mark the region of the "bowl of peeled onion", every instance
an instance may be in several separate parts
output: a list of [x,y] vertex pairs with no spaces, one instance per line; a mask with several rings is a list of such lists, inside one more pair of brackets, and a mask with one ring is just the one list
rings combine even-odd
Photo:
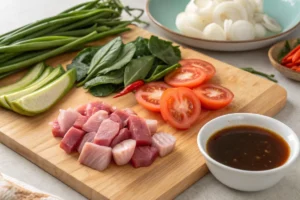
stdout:
[[163,32],[166,36],[179,43],[198,48],[221,51],[243,51],[256,49],[271,45],[289,34],[297,28],[300,24],[300,1],[264,0],[148,0],[146,10],[149,17]]

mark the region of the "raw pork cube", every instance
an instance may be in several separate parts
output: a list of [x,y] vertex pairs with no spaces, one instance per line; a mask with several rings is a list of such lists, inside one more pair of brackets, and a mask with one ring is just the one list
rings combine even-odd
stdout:
[[85,143],[85,144],[79,157],[79,162],[82,164],[99,171],[102,171],[107,168],[111,161],[112,154],[112,150],[110,147],[100,146],[89,142]]
[[57,120],[54,120],[56,121],[50,123],[50,124],[52,127],[52,133],[54,137],[64,137],[65,133],[61,131],[60,127]]
[[95,132],[92,132],[85,134],[80,144],[77,149],[77,150],[80,154],[82,150],[84,145],[85,145],[86,142],[93,142],[94,139],[96,134]]
[[89,117],[80,114],[79,115],[73,126],[74,126],[75,128],[82,129],[84,124],[87,122],[88,118]]
[[156,148],[152,146],[138,146],[140,147],[136,147],[135,151],[131,160],[132,165],[136,168],[141,167],[146,167],[151,165],[157,157],[158,156],[158,152],[157,148]]
[[101,124],[96,135],[94,139],[94,143],[105,146],[110,146],[112,141],[119,132],[119,123],[115,122],[110,119],[105,119]]
[[145,119],[147,120],[145,120],[148,127],[151,133],[152,134],[156,133],[157,129],[157,124],[158,124],[157,120]]
[[81,105],[75,110],[82,115],[86,116],[86,112],[87,104],[83,104],[85,105]]
[[131,159],[135,150],[136,145],[136,141],[131,139],[127,139],[129,140],[125,140],[115,146],[112,150],[113,157],[116,164],[119,165],[124,165],[128,163]]
[[123,122],[127,120],[130,115],[126,112],[122,110],[116,110],[112,113],[118,115]]
[[114,138],[111,144],[111,147],[113,147],[123,141],[131,138],[131,134],[129,130],[126,128],[124,128],[120,130],[118,135]]
[[113,113],[110,115],[110,119],[113,121],[118,123],[119,125],[119,129],[122,129],[124,124],[120,117],[116,114],[114,113]]
[[80,143],[82,139],[85,134],[85,132],[79,129],[72,127],[71,127],[68,132],[67,132],[62,140],[61,139],[60,147],[65,150],[66,153],[70,153],[74,151],[78,146]]
[[156,147],[158,149],[159,153],[160,156],[163,157],[170,153],[171,153],[175,146],[176,140],[177,139],[173,136],[169,134],[165,133],[157,133],[152,136],[152,146]]
[[129,115],[136,115],[136,114],[133,110],[129,108],[126,108],[122,110],[127,113]]
[[128,119],[128,126],[131,133],[131,135],[132,139],[136,140],[137,144],[137,146],[150,145],[152,144],[152,141],[151,134],[145,120],[137,116],[131,115]]
[[114,108],[110,105],[103,102],[102,103],[100,107],[101,110],[104,110],[107,111],[110,115],[113,111],[114,113]]
[[87,104],[85,113],[87,114],[85,115],[89,117],[92,116],[94,111],[95,111],[95,108],[98,108],[99,111],[102,104],[102,102],[98,101],[94,101],[96,102],[91,102]]
[[100,110],[97,112],[89,118],[85,124],[83,125],[82,129],[87,132],[97,132],[99,127],[103,120],[108,118],[108,113],[106,111]]
[[65,133],[72,127],[79,115],[79,113],[75,110],[68,108],[70,109],[64,110],[61,109],[59,114],[57,120],[62,132]]

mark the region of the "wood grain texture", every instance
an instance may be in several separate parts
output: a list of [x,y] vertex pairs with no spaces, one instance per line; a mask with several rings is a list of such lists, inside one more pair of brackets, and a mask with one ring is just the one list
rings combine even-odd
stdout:
[[[224,114],[238,112],[247,112],[258,113],[272,116],[281,110],[286,101],[286,91],[278,85],[202,54],[186,48],[181,48],[183,58],[199,58],[212,63],[217,68],[217,75],[210,81],[227,87],[234,93],[235,97],[231,105],[224,109],[216,111],[202,111],[201,115],[195,125],[186,131],[178,131],[165,124],[159,114],[149,112],[138,105],[132,94],[116,99],[109,97],[99,99],[119,108],[131,108],[142,117],[159,120],[159,131],[169,132],[177,138],[177,144],[174,152],[164,158],[158,158],[151,167],[135,169],[129,165],[121,167],[111,164],[107,170],[99,172],[79,164],[78,160],[78,154],[67,155],[58,145],[60,140],[52,137],[51,128],[48,123],[57,117],[59,109],[65,109],[83,104],[100,98],[94,98],[81,88],[75,88],[49,111],[36,117],[24,117],[0,108],[0,141],[4,144],[76,190],[91,200],[108,199],[164,199],[172,199],[208,172],[203,156],[199,152],[196,140],[198,131],[207,121]],[[150,37],[151,33],[133,26],[133,30],[122,35],[125,43],[134,40],[137,36]],[[67,65],[76,54],[72,53],[59,56],[48,61],[51,66],[59,64]],[[103,44],[112,38],[108,38],[94,44]],[[5,84],[7,80],[3,80],[0,84]]]

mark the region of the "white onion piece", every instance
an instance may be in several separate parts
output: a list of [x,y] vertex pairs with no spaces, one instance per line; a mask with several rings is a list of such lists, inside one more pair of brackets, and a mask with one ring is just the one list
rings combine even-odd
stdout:
[[245,9],[247,13],[248,17],[248,19],[252,19],[254,14],[255,6],[254,4],[254,7],[251,3],[250,4],[251,0],[233,0],[236,2],[242,5]]
[[267,15],[264,15],[262,24],[269,30],[273,32],[280,32],[282,29],[280,25],[276,20],[272,18]]
[[226,40],[226,36],[224,31],[221,26],[215,23],[212,23],[208,25],[204,28],[203,33],[203,35],[205,39],[214,40]]
[[182,33],[185,35],[192,37],[201,38],[203,37],[203,35],[201,31],[197,29],[190,26],[187,22],[187,17],[186,13],[182,12],[183,13],[178,14],[176,20],[176,25],[177,27],[180,31]]
[[257,23],[254,25],[255,31],[255,35],[257,38],[261,38],[265,37],[267,32],[266,29],[262,24]]
[[213,13],[213,21],[218,24],[222,26],[225,20],[226,19],[230,19],[234,21],[241,20],[247,20],[248,18],[248,16],[245,8],[240,4],[236,2],[223,2],[216,6],[216,7]]
[[254,21],[258,23],[262,22],[263,20],[264,14],[260,13],[255,13],[254,16]]
[[196,14],[192,13],[185,13],[186,15],[186,21],[187,19],[186,23],[192,27],[200,30],[203,30],[206,25],[210,23],[211,20],[208,18],[204,16],[200,16]]
[[251,40],[255,38],[255,33],[253,24],[245,20],[239,20],[235,22],[234,22],[231,27],[230,30],[230,34],[229,32],[230,38],[231,40],[238,41],[247,40]]
[[227,40],[230,40],[230,35],[229,32],[230,34],[230,29],[233,23],[233,21],[229,19],[226,19],[224,22],[224,30],[226,37]]
[[203,16],[209,16],[211,17],[216,4],[211,0],[194,0],[194,2],[198,9],[197,10],[197,14]]
[[185,11],[185,12],[190,13],[196,13],[198,8],[194,3],[194,0],[191,0],[187,5]]

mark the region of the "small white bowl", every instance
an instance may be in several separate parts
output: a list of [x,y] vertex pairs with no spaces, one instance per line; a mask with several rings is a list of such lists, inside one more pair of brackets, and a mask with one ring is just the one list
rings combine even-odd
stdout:
[[[266,189],[273,186],[281,180],[291,165],[297,158],[299,154],[299,139],[292,129],[281,122],[273,118],[257,114],[243,113],[237,113],[235,114],[230,114],[222,116],[212,120],[202,127],[198,134],[197,142],[201,153],[205,157],[207,166],[213,175],[221,182],[229,187],[243,191],[257,191]],[[242,170],[223,165],[209,156],[206,149],[206,145],[209,138],[218,131],[231,126],[238,126],[241,125],[246,125],[260,127],[273,131],[282,137],[288,144],[290,148],[290,154],[288,159],[282,166],[268,170],[256,171]]]

